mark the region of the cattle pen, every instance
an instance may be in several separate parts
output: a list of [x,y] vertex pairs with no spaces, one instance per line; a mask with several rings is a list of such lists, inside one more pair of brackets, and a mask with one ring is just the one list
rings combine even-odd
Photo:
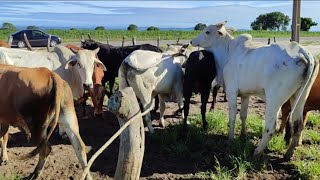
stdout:
[[[180,133],[182,129],[179,118],[173,114],[177,107],[173,101],[168,104],[169,110],[166,114],[166,120],[170,125],[165,129],[158,126],[159,113],[152,113],[155,130],[155,135],[145,137],[145,150],[140,179],[164,179],[168,178],[195,179],[225,179],[253,179],[257,178],[280,179],[293,179],[297,178],[306,179],[319,178],[320,174],[318,168],[320,158],[317,150],[320,146],[319,134],[320,120],[319,114],[312,114],[304,135],[303,146],[297,149],[296,158],[291,162],[283,162],[280,158],[285,148],[285,144],[282,135],[276,135],[270,143],[263,159],[256,162],[250,160],[249,155],[256,145],[263,128],[263,119],[265,111],[264,103],[257,97],[250,98],[248,128],[249,136],[247,140],[243,142],[239,139],[235,140],[234,146],[230,147],[227,143],[227,105],[223,100],[222,92],[219,92],[215,112],[209,112],[207,116],[208,124],[208,132],[202,131],[200,111],[200,95],[194,95],[191,100],[190,117],[191,124],[187,136],[183,137]],[[53,145],[53,152],[49,155],[43,176],[46,179],[54,179],[55,177],[80,179],[82,170],[77,161],[69,142],[60,138],[56,133],[51,141]],[[89,116],[89,120],[81,117],[82,108],[77,108],[79,119],[80,132],[89,150],[88,156],[89,158],[102,146],[104,142],[112,136],[119,127],[116,116],[109,112],[105,112],[103,121]],[[93,179],[113,179],[116,169],[120,141],[116,140],[96,161],[91,168]],[[11,175],[20,177],[31,172],[35,159],[24,162],[13,160],[7,165],[0,166],[0,176],[11,177]],[[19,142],[25,142],[24,135],[15,128],[11,128],[10,154],[25,154],[33,147],[25,147]],[[306,48],[317,55],[319,46],[317,38],[301,38],[301,43],[306,45]],[[169,43],[175,43],[177,40],[161,40],[160,46]],[[257,39],[257,43],[267,44],[267,38]],[[122,41],[109,41],[110,44],[121,46]],[[236,125],[236,135],[240,131],[238,119]],[[88,113],[93,111],[92,106],[86,106]],[[287,41],[289,38],[277,38],[277,41]],[[131,38],[124,45],[131,45]],[[147,41],[136,41],[137,45]],[[156,46],[156,40],[150,41]],[[181,44],[189,40],[180,40]]]

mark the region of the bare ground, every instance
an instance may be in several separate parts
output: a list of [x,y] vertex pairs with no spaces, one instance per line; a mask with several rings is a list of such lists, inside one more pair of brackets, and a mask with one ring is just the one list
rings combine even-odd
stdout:
[[[190,158],[176,156],[172,157],[160,150],[159,143],[153,142],[147,132],[145,153],[141,175],[141,179],[197,179],[195,173],[212,169],[214,167],[201,166],[195,161]],[[64,140],[55,133],[51,139],[53,149],[49,156],[42,175],[42,179],[50,180],[51,179],[79,179],[82,170],[75,155],[74,151],[68,140]],[[83,118],[81,108],[77,108],[77,112],[79,119],[80,133],[87,147],[89,159],[118,129],[119,127],[116,117],[112,114],[108,112],[104,112],[104,119],[94,119],[92,116],[92,107],[87,105],[87,112],[90,118]],[[35,147],[29,147],[23,132],[21,132],[16,128],[10,128],[10,138],[8,146],[9,156],[10,160],[8,164],[0,166],[0,174],[7,176],[14,174],[25,176],[32,172],[37,162],[37,157],[26,161],[15,160],[15,155],[21,155],[29,152]],[[91,169],[94,179],[112,179],[115,172],[118,152],[119,140],[116,140],[106,151],[98,157]],[[292,173],[290,166],[279,161],[279,157],[274,157],[270,166],[277,170],[271,170],[255,173],[250,173],[248,176],[249,179],[277,179],[290,178]],[[166,112],[166,122],[174,125],[181,122],[180,117],[173,115],[177,107],[176,103],[168,102]],[[249,114],[253,113],[263,115],[265,110],[265,103],[261,102],[257,97],[252,97],[249,106]],[[200,96],[197,95],[192,98],[192,103],[190,107],[190,114],[200,113]],[[216,107],[217,110],[227,111],[227,103],[223,101],[223,94],[219,92]],[[158,121],[154,119],[159,117],[159,113],[153,114],[153,124],[156,128],[156,133],[163,133],[163,128],[158,126]],[[210,97],[207,107],[209,109],[213,97]],[[228,137],[214,137],[225,141]]]

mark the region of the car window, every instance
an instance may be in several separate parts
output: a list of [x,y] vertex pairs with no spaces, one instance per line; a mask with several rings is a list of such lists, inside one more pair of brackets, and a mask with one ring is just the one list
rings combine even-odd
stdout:
[[36,37],[44,37],[44,33],[39,31],[31,31],[33,32],[33,36]]

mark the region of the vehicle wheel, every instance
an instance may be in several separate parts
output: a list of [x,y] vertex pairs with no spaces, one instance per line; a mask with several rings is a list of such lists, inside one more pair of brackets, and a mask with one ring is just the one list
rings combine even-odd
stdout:
[[18,47],[20,48],[24,48],[25,47],[25,43],[23,41],[19,41],[17,44]]
[[56,46],[57,44],[58,43],[54,40],[51,40],[50,45],[52,47]]

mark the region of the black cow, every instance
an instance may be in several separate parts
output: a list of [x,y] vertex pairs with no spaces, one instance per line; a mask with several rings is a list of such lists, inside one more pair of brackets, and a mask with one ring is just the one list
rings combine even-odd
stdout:
[[118,71],[121,64],[124,59],[131,53],[136,50],[148,50],[158,52],[162,52],[162,51],[159,47],[148,44],[144,44],[132,46],[118,47],[112,46],[107,44],[103,44],[90,39],[86,39],[88,40],[81,40],[81,44],[82,48],[92,50],[96,48],[96,47],[100,47],[100,51],[98,53],[98,57],[100,60],[105,66],[107,70],[107,71],[104,72],[104,77],[102,80],[102,85],[109,81],[109,84],[110,92],[107,92],[108,97],[112,94],[115,81],[115,79],[118,75]]
[[[184,128],[186,128],[187,120],[189,112],[189,106],[191,97],[193,92],[197,93],[200,92],[201,96],[201,112],[203,124],[203,128],[207,130],[207,123],[205,115],[206,113],[206,105],[208,101],[209,96],[212,84],[212,82],[216,76],[216,70],[214,58],[213,53],[203,50],[197,51],[192,52],[186,62],[185,69],[184,83],[183,85],[185,102],[184,100]],[[214,107],[214,103],[218,92],[219,86],[215,86],[213,89],[213,95],[212,110]]]

